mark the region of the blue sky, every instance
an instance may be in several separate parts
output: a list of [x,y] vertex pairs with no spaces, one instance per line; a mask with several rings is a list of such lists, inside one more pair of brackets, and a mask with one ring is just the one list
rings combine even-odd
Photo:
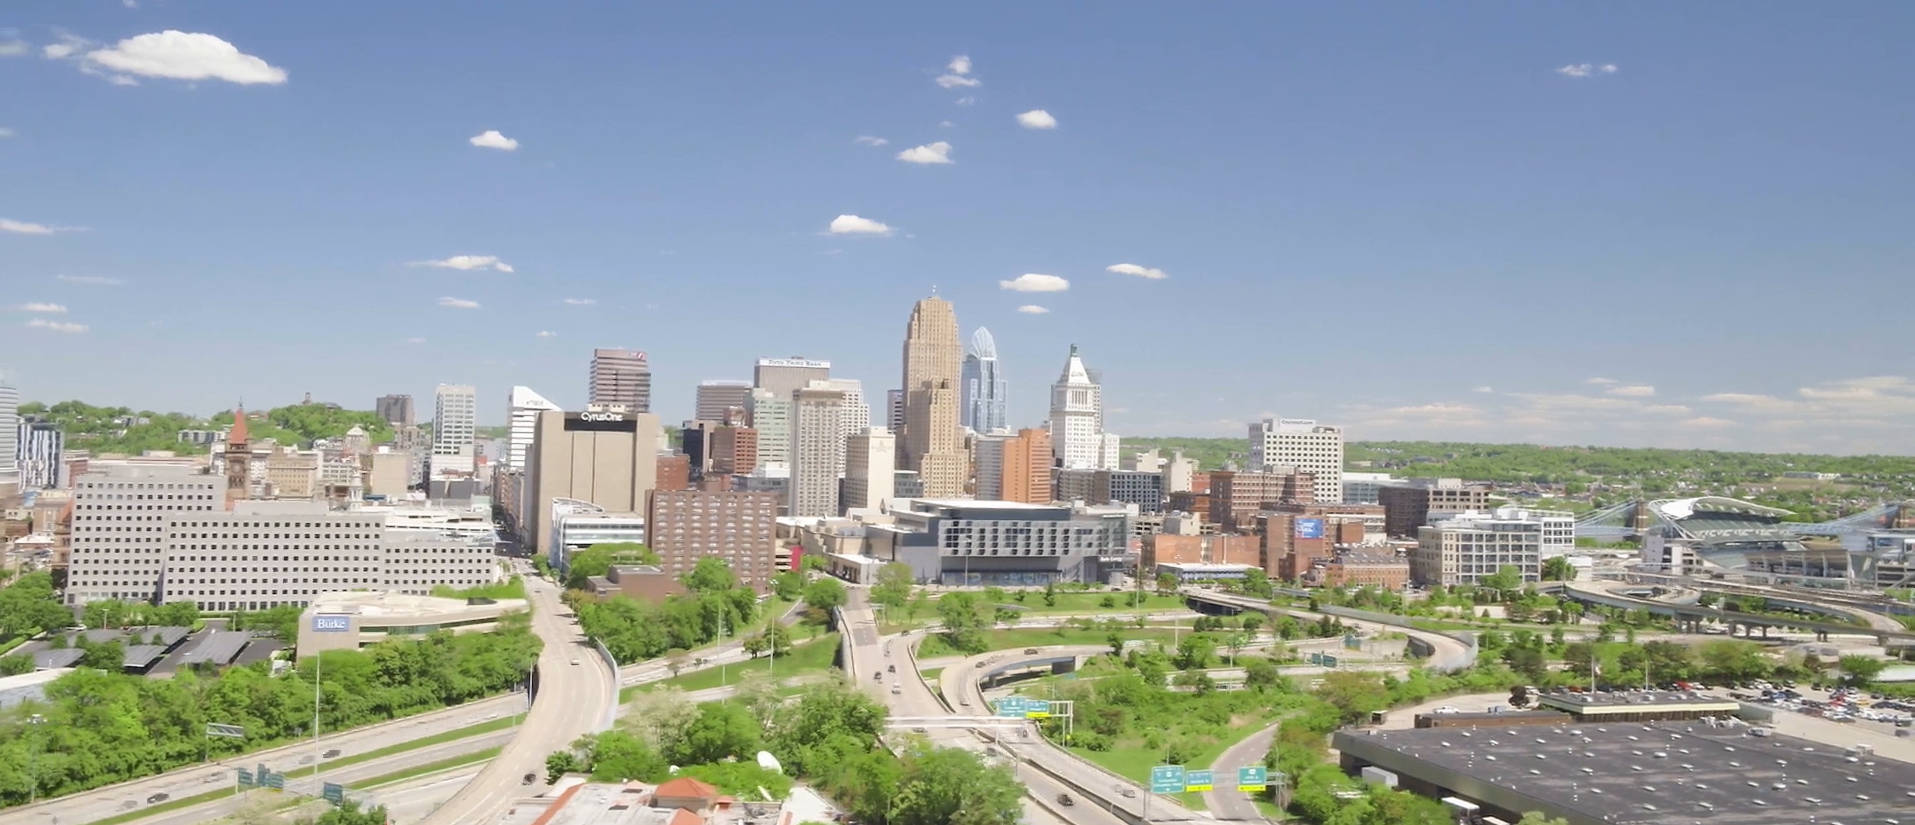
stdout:
[[[387,391],[427,397],[437,381],[478,384],[486,420],[502,421],[508,387],[523,382],[563,405],[581,402],[590,347],[630,345],[652,353],[657,412],[682,419],[700,378],[746,378],[756,356],[827,357],[876,397],[897,381],[900,340],[911,302],[937,286],[964,324],[993,330],[1011,382],[1013,422],[1035,425],[1071,342],[1104,374],[1111,430],[1126,434],[1235,435],[1260,414],[1342,422],[1351,436],[1901,453],[1915,451],[1915,360],[1907,309],[1915,250],[1913,7],[1906,4],[1664,4],[914,4],[342,3],[15,0],[0,18],[0,371],[26,395],[206,412],[243,397],[260,406],[312,396],[363,408]],[[1065,279],[1065,291],[1006,290],[1027,272]],[[840,214],[884,224],[888,234],[832,234]],[[1162,271],[1162,279],[1107,271],[1118,263]],[[1051,129],[1019,122],[1031,110],[1048,112]]]

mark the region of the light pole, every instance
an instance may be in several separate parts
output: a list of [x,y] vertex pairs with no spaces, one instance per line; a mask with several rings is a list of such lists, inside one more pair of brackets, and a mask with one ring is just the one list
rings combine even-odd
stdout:
[[[38,777],[37,772],[37,758],[40,748],[40,738],[36,731],[34,738],[34,749],[30,751],[29,768],[29,804],[33,803],[37,798]],[[36,729],[47,721],[42,714],[32,714],[27,720],[30,726]]]

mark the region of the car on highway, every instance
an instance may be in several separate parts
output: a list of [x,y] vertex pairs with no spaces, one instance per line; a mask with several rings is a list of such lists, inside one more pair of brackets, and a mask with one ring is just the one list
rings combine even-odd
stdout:
[[532,772],[528,772],[523,775],[522,780],[522,785],[532,785],[536,780],[536,774]]
[[334,748],[336,749],[329,749],[322,754],[322,758],[327,759],[331,759],[340,756],[342,750]]
[[884,674],[883,671],[874,671],[873,676],[873,680],[881,682]]
[[147,804],[154,804],[165,801],[170,797],[166,792],[159,792],[149,795],[147,798]]
[[887,671],[892,673],[896,673],[896,668],[895,664],[887,665]]
[[894,683],[890,689],[891,694],[896,695],[901,694],[901,687],[897,684]]
[[1039,653],[1038,648],[1033,647],[1031,648],[1027,648],[1024,650],[1024,654],[1029,655],[1034,655]]
[[581,661],[577,658],[572,658],[569,663],[573,666],[579,666]]
[[1074,805],[1074,798],[1068,793],[1059,793],[1056,798],[1057,801],[1060,805],[1068,807]]
[[1124,787],[1119,789],[1122,796],[1126,798],[1135,798],[1137,794],[1135,789],[1130,787]]

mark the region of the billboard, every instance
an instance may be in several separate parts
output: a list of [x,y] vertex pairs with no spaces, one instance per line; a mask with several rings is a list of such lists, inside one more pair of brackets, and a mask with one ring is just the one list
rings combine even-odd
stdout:
[[1321,518],[1297,518],[1294,523],[1295,537],[1299,539],[1323,539],[1325,530],[1325,521]]
[[315,614],[312,620],[311,627],[312,631],[317,633],[336,632],[350,632],[351,616],[342,614]]

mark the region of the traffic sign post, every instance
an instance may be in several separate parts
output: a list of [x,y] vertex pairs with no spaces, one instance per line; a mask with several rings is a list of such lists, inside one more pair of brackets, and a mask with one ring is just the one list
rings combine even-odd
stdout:
[[205,736],[212,737],[245,738],[244,727],[237,725],[206,723]]
[[1051,714],[1051,703],[1044,700],[1036,700],[1026,699],[1023,704],[1023,717],[1031,719],[1039,719],[1048,718]]
[[1188,792],[1201,792],[1213,790],[1213,772],[1209,770],[1192,770],[1185,772],[1183,791]]
[[271,789],[283,791],[285,786],[285,775],[282,773],[268,773],[264,778],[263,785]]
[[236,795],[242,790],[252,788],[256,786],[256,781],[253,772],[245,768],[238,768],[236,771],[236,784],[235,793]]
[[1267,769],[1263,766],[1247,766],[1237,768],[1237,787],[1240,792],[1258,792],[1263,790],[1268,782]]
[[1181,793],[1185,788],[1185,781],[1186,773],[1183,765],[1164,765],[1152,767],[1150,777],[1151,793]]
[[322,798],[326,801],[336,806],[343,805],[345,797],[345,790],[343,785],[328,782],[322,784]]
[[1326,654],[1321,656],[1321,665],[1327,668],[1334,668],[1338,666],[1339,661],[1336,656]]

